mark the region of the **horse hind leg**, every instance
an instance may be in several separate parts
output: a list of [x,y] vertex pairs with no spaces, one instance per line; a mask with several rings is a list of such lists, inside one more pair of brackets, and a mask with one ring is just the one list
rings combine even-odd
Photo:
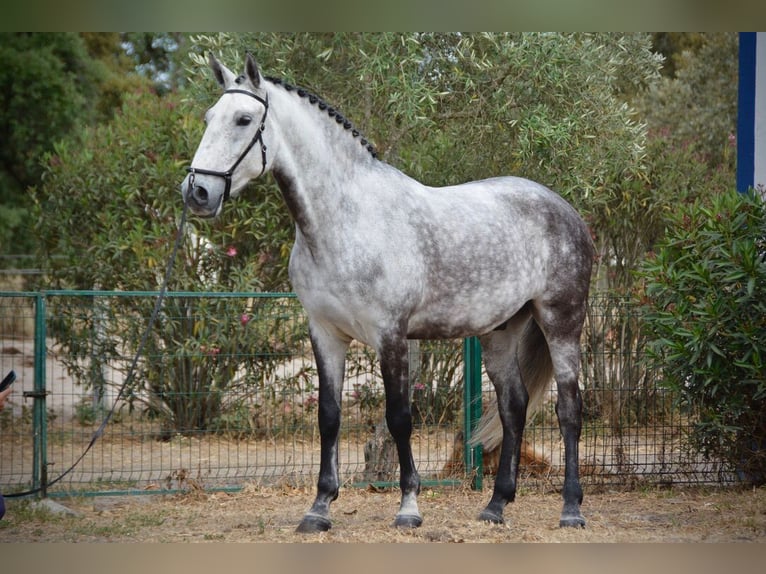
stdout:
[[[486,370],[495,388],[497,396],[497,413],[502,429],[502,440],[497,473],[491,500],[479,516],[479,520],[502,524],[504,507],[515,499],[521,454],[522,438],[531,394],[535,404],[550,377],[546,368],[526,369],[529,360],[524,354],[537,350],[530,347],[530,329],[538,329],[527,313],[521,313],[512,319],[503,331],[495,331],[480,338]],[[478,430],[477,437],[481,442],[482,429]]]
[[543,307],[535,312],[546,335],[551,356],[557,388],[556,412],[565,450],[565,476],[562,494],[564,502],[560,522],[560,527],[585,527],[586,523],[580,509],[583,498],[583,493],[579,479],[579,442],[582,425],[582,399],[578,383],[580,364],[580,337],[585,315],[585,302],[581,304]]

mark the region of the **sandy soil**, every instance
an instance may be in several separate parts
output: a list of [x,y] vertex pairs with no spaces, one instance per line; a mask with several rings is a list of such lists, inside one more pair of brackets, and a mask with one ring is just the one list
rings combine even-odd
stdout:
[[41,509],[28,500],[8,500],[8,513],[0,523],[0,534],[5,542],[342,542],[766,542],[766,489],[680,489],[624,492],[610,491],[586,494],[583,510],[589,525],[584,529],[558,529],[560,498],[557,493],[520,492],[516,502],[506,507],[506,525],[490,525],[474,519],[489,497],[489,491],[475,492],[465,488],[423,489],[419,501],[425,524],[417,530],[399,530],[391,526],[400,499],[397,491],[344,488],[332,508],[333,528],[324,534],[300,535],[293,530],[313,499],[313,488],[278,488],[248,487],[236,494],[193,491],[185,494],[123,497],[102,497],[55,500],[76,514],[57,514]]

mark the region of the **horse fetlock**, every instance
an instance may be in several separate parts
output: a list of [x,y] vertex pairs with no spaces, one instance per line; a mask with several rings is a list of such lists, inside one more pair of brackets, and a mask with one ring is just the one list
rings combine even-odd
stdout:
[[489,506],[497,506],[498,508],[502,508],[508,504],[515,501],[517,487],[516,486],[516,480],[508,481],[502,481],[498,471],[498,476],[493,491],[493,495]]
[[326,500],[329,506],[329,502],[335,501],[338,497],[339,493],[339,482],[336,476],[320,476],[320,477],[317,483],[317,502],[324,500]]

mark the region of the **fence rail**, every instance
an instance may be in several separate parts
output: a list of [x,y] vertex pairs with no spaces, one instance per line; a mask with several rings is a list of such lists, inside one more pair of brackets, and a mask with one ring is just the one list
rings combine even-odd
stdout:
[[[303,310],[292,294],[170,292],[132,380],[118,401],[116,414],[93,448],[67,476],[47,493],[164,492],[181,488],[240,488],[245,482],[313,484],[319,468],[319,444],[316,420],[317,380]],[[0,292],[0,370],[15,369],[19,377],[9,405],[0,415],[0,491],[9,492],[47,485],[80,457],[118,393],[157,296],[154,292],[49,291],[48,293]],[[609,297],[593,297],[583,340],[583,393],[586,405],[580,455],[584,485],[619,485],[730,481],[733,476],[718,464],[701,460],[684,447],[684,436],[693,418],[675,407],[673,397],[659,387],[657,372],[643,361],[638,311],[628,301]],[[465,447],[462,438],[481,414],[481,396],[491,392],[480,365],[480,349],[475,340],[410,342],[410,364],[414,421],[413,448],[420,475],[431,481],[471,481],[480,488],[484,471],[492,474],[495,456]],[[395,481],[396,461],[383,418],[383,385],[371,350],[355,343],[349,350],[343,400],[340,471],[346,484]],[[562,448],[551,397],[528,425],[524,479],[556,488],[562,484]]]

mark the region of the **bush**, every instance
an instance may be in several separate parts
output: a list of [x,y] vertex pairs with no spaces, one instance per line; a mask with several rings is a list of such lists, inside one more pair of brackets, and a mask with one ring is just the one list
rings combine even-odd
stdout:
[[[59,142],[48,158],[42,184],[32,192],[35,201],[36,231],[48,273],[44,280],[44,289],[158,290],[174,243],[182,202],[179,185],[201,134],[201,126],[190,119],[192,112],[173,93],[161,98],[147,90],[125,95],[125,104],[110,123],[84,130],[80,141]],[[287,359],[277,349],[306,334],[304,326],[289,318],[264,325],[252,320],[269,305],[243,299],[211,299],[167,298],[134,378],[134,388],[126,389],[130,405],[145,403],[150,414],[160,417],[165,429],[183,432],[207,428],[225,413],[226,399],[234,388],[256,389],[276,361]],[[209,222],[189,217],[184,244],[179,251],[170,286],[170,290],[241,292],[283,289],[287,284],[285,264],[293,234],[279,196],[261,184],[248,187],[242,194],[259,199],[233,202],[219,219]],[[77,381],[100,397],[105,385],[120,383],[104,380],[107,366],[125,372],[143,332],[155,301],[151,297],[89,298],[54,298],[49,310],[54,317],[50,331],[65,348],[67,365]],[[280,340],[263,329],[287,329]],[[257,349],[256,355],[244,353],[243,349]]]
[[758,194],[739,194],[731,192],[683,206],[670,219],[671,226],[665,238],[658,244],[656,254],[643,264],[639,274],[646,280],[644,303],[647,314],[645,323],[649,331],[648,353],[664,367],[663,383],[676,392],[683,407],[695,417],[689,444],[708,458],[716,458],[736,468],[742,477],[757,484],[766,480],[766,208]]

